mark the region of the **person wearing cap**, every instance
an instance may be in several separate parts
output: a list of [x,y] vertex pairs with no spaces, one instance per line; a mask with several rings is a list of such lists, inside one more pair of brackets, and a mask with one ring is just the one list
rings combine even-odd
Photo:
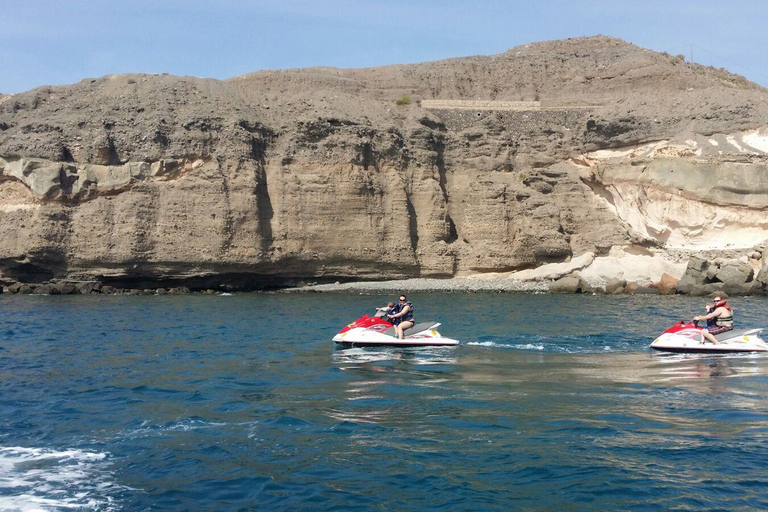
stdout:
[[733,309],[719,296],[714,297],[714,311],[702,316],[697,316],[692,319],[696,321],[715,319],[715,325],[710,327],[709,322],[707,327],[703,328],[701,341],[704,342],[705,338],[714,344],[719,343],[715,335],[732,330],[734,325],[733,314]]

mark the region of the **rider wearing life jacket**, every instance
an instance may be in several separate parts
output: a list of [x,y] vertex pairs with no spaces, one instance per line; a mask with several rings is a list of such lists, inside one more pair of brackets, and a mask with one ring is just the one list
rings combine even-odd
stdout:
[[406,329],[411,328],[415,323],[414,314],[414,307],[412,303],[408,301],[406,295],[400,295],[398,303],[395,306],[395,313],[388,316],[395,326],[396,331],[399,339],[403,339],[403,333]]
[[[393,302],[389,302],[386,307],[380,307],[376,308],[377,312],[376,317],[388,317],[397,313],[397,305]],[[392,325],[397,325],[401,319],[397,319],[397,321],[391,321]]]
[[715,319],[715,325],[711,327],[707,327],[702,330],[702,343],[705,338],[715,344],[719,343],[714,335],[732,330],[734,325],[733,314],[732,308],[721,297],[717,296],[714,299],[714,311],[703,316],[694,317],[694,321],[703,320]]
[[[714,312],[715,310],[715,306],[711,303],[707,303],[705,307],[706,311],[705,315],[709,315],[709,314]],[[710,328],[715,326],[716,324],[717,319],[713,317],[706,320],[706,328]]]

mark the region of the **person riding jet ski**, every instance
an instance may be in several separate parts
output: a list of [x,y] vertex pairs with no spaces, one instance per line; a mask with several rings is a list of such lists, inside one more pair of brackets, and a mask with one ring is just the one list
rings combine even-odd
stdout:
[[702,330],[702,343],[705,338],[715,344],[719,343],[714,335],[732,330],[734,326],[733,311],[731,307],[723,300],[719,296],[714,298],[714,310],[706,315],[693,317],[694,322],[713,319],[715,320],[715,326],[710,326],[708,321],[707,327]]
[[[713,303],[709,302],[705,305],[705,309],[706,311],[705,316],[715,311],[715,307]],[[706,320],[706,328],[714,327],[716,324],[717,319],[713,317]]]
[[[388,302],[387,306],[383,307],[377,307],[376,310],[377,312],[375,316],[378,317],[386,317],[390,319],[390,315],[395,315],[398,311],[395,302]],[[400,318],[394,320],[390,320],[392,324],[396,325],[400,322]]]
[[405,330],[411,328],[415,323],[414,315],[413,314],[414,308],[412,303],[408,301],[406,295],[400,295],[398,304],[395,305],[395,313],[387,315],[394,325],[399,339],[403,339]]

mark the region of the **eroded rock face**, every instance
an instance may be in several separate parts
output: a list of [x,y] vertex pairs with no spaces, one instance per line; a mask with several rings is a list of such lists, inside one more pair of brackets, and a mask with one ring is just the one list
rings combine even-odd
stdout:
[[619,217],[631,227],[632,231],[647,240],[671,248],[725,249],[748,248],[768,237],[768,216],[764,213],[768,200],[768,130],[755,130],[723,136],[698,137],[699,141],[689,139],[679,144],[662,141],[632,147],[592,152],[572,161],[580,170],[586,182],[609,203]]
[[[543,264],[566,263],[585,254],[607,257],[615,247],[718,248],[768,238],[766,164],[768,112],[766,91],[736,76],[690,64],[610,38],[596,37],[525,45],[500,55],[361,70],[313,69],[261,72],[225,81],[166,76],[116,75],[64,87],[46,87],[0,99],[0,273],[19,282],[39,282],[54,278],[96,279],[127,288],[157,288],[160,283],[203,289],[225,284],[244,288],[288,284],[305,279],[436,277],[532,269]],[[531,110],[420,108],[420,99],[538,102]],[[414,99],[410,106],[394,104],[405,93]]]

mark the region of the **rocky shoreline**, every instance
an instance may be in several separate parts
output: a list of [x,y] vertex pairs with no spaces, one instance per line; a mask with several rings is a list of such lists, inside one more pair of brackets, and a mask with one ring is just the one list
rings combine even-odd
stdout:
[[[0,292],[23,295],[176,295],[195,293],[206,294],[274,290],[291,293],[360,292],[441,292],[496,293],[513,292],[546,293],[623,294],[649,294],[670,295],[679,294],[697,296],[724,294],[728,296],[749,295],[768,295],[768,245],[762,244],[735,258],[691,256],[680,279],[664,272],[656,282],[640,281],[628,281],[620,276],[598,281],[586,278],[589,274],[561,267],[559,271],[548,271],[544,266],[537,268],[538,274],[511,273],[506,275],[490,274],[445,279],[429,278],[417,278],[381,281],[361,281],[325,283],[321,284],[299,282],[293,285],[256,288],[226,284],[212,287],[162,286],[147,288],[125,288],[104,284],[99,281],[69,281],[63,280],[38,283],[4,282]],[[515,278],[525,274],[529,279]]]

